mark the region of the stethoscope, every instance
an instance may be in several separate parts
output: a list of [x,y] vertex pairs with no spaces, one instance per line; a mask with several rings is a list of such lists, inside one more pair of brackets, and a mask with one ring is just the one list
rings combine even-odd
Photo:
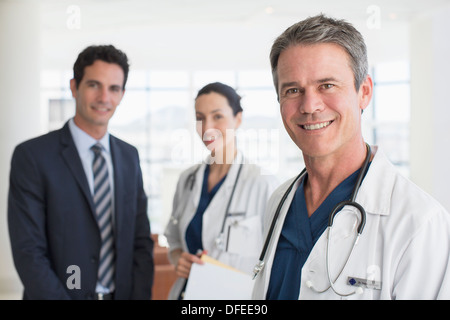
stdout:
[[[236,176],[231,194],[228,200],[227,206],[222,221],[221,230],[219,234],[215,240],[215,245],[218,249],[222,251],[226,251],[225,240],[225,234],[224,234],[227,217],[231,216],[230,211],[230,207],[241,172],[244,163],[240,163],[238,171]],[[200,168],[200,164],[186,179],[186,186],[189,185],[190,192],[192,191],[196,178],[196,174]],[[174,224],[178,224],[180,218],[176,217],[171,217],[170,221]]]
[[229,210],[230,208],[231,202],[233,198],[235,191],[240,175],[243,164],[241,163],[239,167],[233,187],[232,192],[228,201],[224,216],[223,217],[222,223],[221,230],[219,234],[215,240],[215,244],[218,249],[222,251],[226,251],[225,240],[224,229],[225,231],[225,223],[228,216],[230,216]]
[[[358,294],[362,293],[362,288],[358,287],[355,291],[348,293],[339,293],[335,287],[336,280],[338,280],[346,266],[363,231],[366,220],[366,213],[363,207],[358,203],[355,200],[363,179],[368,169],[371,155],[371,147],[366,143],[367,150],[367,154],[358,176],[352,193],[351,200],[340,202],[335,206],[329,216],[327,229],[326,264],[327,277],[330,284],[326,289],[319,290],[314,287],[311,281],[306,282],[307,287],[318,293],[323,293],[331,288],[337,295],[344,297],[358,293]],[[356,236],[353,242],[352,248],[343,266],[334,281],[331,279],[329,261],[329,248],[331,240],[331,233],[334,219],[337,214],[344,206],[354,206],[360,214],[361,220],[357,228]],[[263,268],[265,263],[264,260],[277,220],[285,201],[296,182],[300,178],[306,173],[306,167],[294,180],[288,188],[279,203],[272,221],[258,262],[255,266],[253,272],[253,279],[255,279]]]

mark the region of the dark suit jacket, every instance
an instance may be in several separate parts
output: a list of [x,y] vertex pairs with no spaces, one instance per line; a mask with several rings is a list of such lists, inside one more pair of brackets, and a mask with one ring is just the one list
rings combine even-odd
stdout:
[[[24,299],[92,299],[95,292],[99,253],[101,241],[92,198],[85,173],[67,123],[63,128],[25,142],[16,147],[12,156],[8,202],[8,223],[14,263],[24,287]],[[110,142],[112,159],[114,168],[115,196],[115,244],[116,252],[115,299],[150,299],[153,280],[153,242],[150,236],[150,226],[147,214],[147,198],[144,191],[138,153],[134,147],[112,136]],[[77,275],[69,266],[79,266],[80,288],[73,288]]]

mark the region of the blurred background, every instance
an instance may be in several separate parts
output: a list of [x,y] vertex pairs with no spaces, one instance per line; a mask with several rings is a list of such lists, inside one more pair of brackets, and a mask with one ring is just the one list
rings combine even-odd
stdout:
[[277,175],[282,181],[298,173],[303,167],[301,154],[284,130],[272,81],[268,56],[273,40],[292,24],[309,16],[321,13],[351,22],[363,35],[368,46],[370,73],[374,80],[374,94],[371,104],[363,116],[363,130],[366,141],[380,146],[401,172],[435,197],[450,211],[449,187],[450,171],[446,163],[449,156],[450,131],[446,119],[450,117],[448,98],[447,77],[450,72],[450,0],[343,0],[339,1],[267,0],[70,0],[0,0],[0,149],[0,299],[20,299],[22,287],[14,268],[10,251],[6,215],[10,160],[13,149],[19,142],[61,127],[74,113],[75,108],[69,88],[73,65],[79,52],[91,44],[112,44],[127,53],[131,65],[125,96],[110,124],[111,133],[135,145],[139,151],[149,205],[148,213],[154,234],[161,234],[170,215],[175,185],[181,170],[202,160],[207,153],[195,131],[194,99],[198,90],[209,82],[220,81],[233,86],[243,98],[243,124],[238,133],[238,144],[251,161],[262,166],[265,172]]

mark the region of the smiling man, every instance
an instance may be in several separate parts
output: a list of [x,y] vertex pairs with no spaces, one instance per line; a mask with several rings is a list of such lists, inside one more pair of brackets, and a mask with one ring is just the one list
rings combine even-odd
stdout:
[[320,15],[304,20],[290,27],[274,41],[270,56],[274,83],[278,96],[283,123],[292,140],[302,152],[306,168],[299,176],[286,182],[276,190],[269,201],[264,223],[266,243],[255,271],[256,281],[253,293],[254,299],[450,299],[450,214],[430,196],[398,173],[379,147],[367,145],[362,135],[361,120],[363,110],[369,106],[373,90],[373,83],[368,71],[366,47],[362,36],[350,23]]
[[72,78],[70,82],[71,91],[76,103],[76,113],[74,119],[75,124],[81,129],[93,137],[99,139],[103,137],[107,132],[108,124],[116,109],[123,97],[125,90],[123,86],[124,80],[124,70],[117,64],[111,63],[100,60],[96,60],[93,64],[85,67],[83,79]]
[[75,116],[60,129],[17,145],[12,158],[8,207],[8,223],[14,263],[24,287],[24,299],[150,299],[153,280],[153,243],[150,236],[150,226],[147,214],[147,198],[144,191],[138,153],[136,148],[108,133],[108,124],[124,95],[129,67],[127,55],[110,45],[88,47],[80,53],[74,65],[74,77],[69,84],[76,104]]

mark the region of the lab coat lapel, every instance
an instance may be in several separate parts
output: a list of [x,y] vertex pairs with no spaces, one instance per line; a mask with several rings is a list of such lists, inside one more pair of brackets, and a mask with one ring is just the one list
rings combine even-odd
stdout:
[[[372,146],[372,151],[375,155],[368,171],[362,183],[355,201],[362,205],[365,209],[366,213],[368,213],[379,215],[389,215],[391,204],[392,194],[395,184],[396,174],[396,170],[393,165],[389,161],[383,151],[378,146]],[[382,175],[379,175],[379,172],[386,172]]]
[[[270,280],[270,275],[275,254],[278,242],[286,216],[296,192],[304,176],[304,175],[296,180],[292,188],[286,198],[283,205],[280,210],[273,233],[270,238],[268,249],[266,253],[266,257],[268,257],[266,265],[264,267],[265,272],[264,273],[264,281],[265,285],[264,292],[267,292],[268,287]],[[270,223],[271,223],[274,216],[277,208],[284,194],[287,192],[288,188],[293,182],[296,178],[293,178],[286,183],[286,188],[278,189],[278,193],[276,198],[280,200],[274,203],[274,207],[270,209],[271,216]],[[264,239],[266,240],[270,228],[270,224],[265,226],[266,230],[265,232]]]
[[[226,213],[226,209],[234,186],[239,168],[243,160],[242,156],[239,152],[228,172],[223,184],[212,199],[203,216],[203,228],[202,239],[205,249],[210,250],[209,254],[215,258],[217,258],[220,252],[216,250],[212,251],[213,247],[215,249],[215,243],[216,239],[221,233]],[[232,212],[235,201],[232,200],[230,207],[230,212]],[[235,197],[237,191],[235,191],[233,198]],[[240,175],[243,175],[242,171]]]
[[237,174],[240,166],[240,162],[236,162],[232,164],[226,178],[224,182],[224,199],[226,199],[226,204],[230,200],[231,194],[233,189],[236,182]]
[[[195,173],[193,170],[193,176],[194,182],[192,185],[191,196],[188,202],[188,205],[194,208],[198,207],[200,196],[202,189],[203,180],[204,176],[204,173],[206,166],[205,162],[204,164],[199,165],[198,170],[197,168]],[[191,182],[189,180],[187,188],[188,191],[191,185]],[[194,209],[194,214],[195,212],[196,209]]]
[[[239,170],[244,161],[242,153],[238,152],[236,157],[228,172],[222,187],[217,193],[214,197],[210,204],[212,208],[218,206],[221,208],[223,207],[222,212],[216,217],[222,221],[225,214],[227,214],[226,209],[230,200],[231,200],[229,211],[228,213],[233,212],[236,205],[236,200],[239,187],[240,182],[244,179],[245,173],[245,169],[243,168],[240,173],[238,178]],[[236,183],[236,189],[232,195],[235,186]]]

